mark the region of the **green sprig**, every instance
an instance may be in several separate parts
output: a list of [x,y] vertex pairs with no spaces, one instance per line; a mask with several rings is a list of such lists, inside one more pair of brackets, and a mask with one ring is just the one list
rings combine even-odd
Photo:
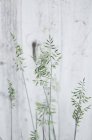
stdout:
[[91,97],[87,97],[86,95],[85,84],[85,77],[82,82],[81,80],[78,84],[78,87],[76,88],[75,89],[72,93],[73,95],[71,100],[72,102],[72,104],[74,107],[73,115],[72,116],[75,121],[75,125],[74,136],[74,140],[76,140],[77,128],[80,124],[81,120],[82,120],[84,115],[85,115],[85,111],[86,112],[90,109],[91,105],[85,105],[88,104],[89,101]]
[[12,100],[15,100],[15,90],[11,82],[8,80],[8,91],[10,99],[10,100],[14,101]]
[[74,107],[73,117],[75,120],[78,126],[80,123],[80,122],[84,115],[86,111],[88,111],[89,108],[90,110],[90,105],[89,105],[85,107],[85,105],[90,101],[88,100],[92,97],[88,97],[86,96],[85,85],[85,77],[82,82],[81,80],[79,84],[78,82],[78,87],[72,92],[73,94],[72,100],[72,104]]
[[39,136],[37,130],[33,131],[31,131],[31,135],[30,133],[31,137],[30,139],[33,140],[39,140]]
[[55,84],[56,82],[56,78],[53,77],[53,72],[57,67],[58,66],[61,59],[61,54],[57,48],[55,47],[53,39],[50,35],[48,39],[44,44],[43,43],[40,47],[39,45],[40,49],[40,54],[36,61],[35,77],[36,77],[34,81],[37,86],[41,86],[43,89],[43,91],[45,95],[45,102],[37,102],[36,105],[36,109],[38,113],[38,122],[41,127],[42,125],[43,129],[45,126],[43,128],[43,124],[44,125],[48,125],[49,139],[50,140],[52,133],[51,135],[52,131],[51,133],[51,128],[53,128],[53,134],[54,134],[53,136],[54,140],[56,140],[54,125],[53,119],[52,119],[55,112],[56,114],[55,107],[51,104],[53,104],[52,101],[52,88],[55,91],[57,89]]

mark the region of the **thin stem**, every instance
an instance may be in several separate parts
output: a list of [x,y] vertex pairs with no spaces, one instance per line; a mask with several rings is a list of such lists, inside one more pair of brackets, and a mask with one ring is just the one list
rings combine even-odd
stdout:
[[43,136],[43,140],[46,140],[45,134],[45,130],[43,125],[42,128]]
[[77,130],[77,123],[75,123],[75,127],[74,136],[74,140],[76,140],[76,136]]
[[12,99],[10,99],[11,105],[11,140],[12,140]]
[[43,115],[43,124],[42,128],[43,136],[43,140],[45,140],[44,128],[44,113]]
[[[75,121],[75,127],[74,136],[74,140],[76,140],[77,127],[78,123],[77,123],[79,119],[78,114],[79,111],[77,113],[77,117]],[[78,106],[78,111],[80,107],[81,102],[81,98],[80,96]]]
[[[43,123],[42,129],[43,136],[43,140],[46,140],[45,133],[45,128]],[[43,118],[43,122],[44,122],[44,116]]]
[[45,133],[45,129],[44,122],[45,118],[44,120],[44,113],[43,115],[43,123],[42,130],[43,136],[43,140],[46,140]]
[[[53,126],[53,130],[54,140],[56,140],[56,137],[54,125]],[[52,116],[50,117],[52,118]],[[52,120],[52,121],[53,121],[54,120]]]
[[21,139],[24,140],[23,138],[22,131],[21,132]]
[[[44,93],[45,93],[46,101],[48,105],[49,109],[50,108],[48,99],[45,89],[44,85],[43,87]],[[54,140],[56,140],[56,137],[54,125],[52,123],[53,127],[52,125],[53,129]],[[52,113],[51,115],[51,120],[53,123]]]
[[51,140],[51,124],[50,126],[51,116],[50,114],[51,110],[51,98],[52,86],[52,65],[51,52],[51,47],[50,50],[50,58],[51,66],[50,67],[51,71],[50,75],[51,73],[50,82],[50,86],[49,99],[49,127],[48,125],[49,129],[49,140]]
[[[37,111],[36,113],[36,133],[38,133],[37,128],[38,130],[38,125],[37,121],[38,117],[37,116]],[[35,139],[37,140],[37,138]]]
[[36,131],[38,127],[37,121],[38,117],[37,119],[37,111],[36,114]]
[[25,79],[23,71],[22,72],[22,73],[24,84],[26,92],[26,96],[27,96],[28,103],[30,114],[30,115],[32,122],[33,129],[35,130],[34,122],[33,119],[32,110],[30,104],[29,95],[28,97],[28,92]]

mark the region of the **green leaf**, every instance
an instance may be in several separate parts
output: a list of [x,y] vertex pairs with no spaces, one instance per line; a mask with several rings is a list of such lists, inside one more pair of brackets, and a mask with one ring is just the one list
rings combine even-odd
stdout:
[[76,88],[75,89],[72,93],[73,95],[71,99],[72,104],[74,107],[73,115],[72,115],[75,120],[77,124],[78,126],[80,122],[80,120],[82,120],[84,115],[86,111],[88,111],[89,108],[90,110],[90,105],[84,108],[83,106],[87,104],[89,101],[90,97],[87,97],[85,91],[85,77],[82,82],[81,80],[78,84],[78,87]]
[[33,140],[39,140],[39,136],[37,130],[33,131],[31,131],[31,135],[30,133],[31,137],[30,139]]

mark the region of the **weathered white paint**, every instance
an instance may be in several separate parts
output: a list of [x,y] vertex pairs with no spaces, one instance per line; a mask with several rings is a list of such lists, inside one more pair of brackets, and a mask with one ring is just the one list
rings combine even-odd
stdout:
[[[11,34],[9,33],[14,33],[16,36],[18,28],[17,27],[17,11],[18,13],[17,5],[17,1],[9,0],[2,0],[4,1],[0,1],[0,16],[0,31],[1,29],[0,36],[0,78],[2,82],[1,81],[0,88],[0,121],[1,125],[0,130],[0,138],[3,140],[11,140],[11,112],[10,101],[8,91],[8,81],[6,80],[10,80],[13,84],[16,90],[16,92],[19,88],[17,81],[19,81],[19,76],[17,80],[17,75],[15,65],[15,49],[11,38]],[[16,95],[15,106],[13,110],[13,114],[12,129],[12,139],[19,139],[19,126],[18,108],[19,110],[18,99],[19,99],[18,92],[15,93],[17,93]],[[21,85],[21,89],[23,89],[22,87]]]
[[[58,106],[56,118],[56,127],[58,140],[73,140],[74,126],[74,121],[72,118],[72,113],[73,109],[71,103],[71,92],[78,82],[84,78],[85,76],[86,80],[87,95],[92,96],[92,88],[91,84],[92,80],[92,73],[91,75],[92,68],[91,64],[92,54],[92,49],[91,45],[92,35],[91,28],[92,30],[92,21],[91,17],[92,9],[92,0],[30,0],[1,0],[0,3],[0,80],[0,127],[0,137],[4,140],[11,140],[11,128],[10,103],[8,95],[7,84],[7,79],[11,80],[15,86],[16,92],[16,101],[15,106],[13,110],[13,140],[27,140],[32,129],[32,123],[30,117],[29,109],[27,100],[25,90],[24,84],[21,72],[17,72],[14,65],[15,51],[13,44],[11,40],[10,32],[13,32],[17,37],[19,43],[22,44],[24,53],[25,63],[27,67],[24,72],[32,110],[35,123],[35,101],[42,98],[39,95],[38,91],[43,92],[40,88],[35,87],[32,80],[34,79],[34,71],[35,65],[31,57],[32,55],[32,43],[35,39],[38,44],[45,41],[50,33],[54,39],[56,45],[62,53],[62,61],[57,71],[57,78],[60,85],[60,90],[58,94],[57,92],[56,98],[58,98]],[[85,116],[78,131],[77,136],[77,140],[92,140],[92,135],[91,131],[92,129],[91,119],[92,113],[92,108]]]
[[[63,56],[61,75],[61,85],[62,89],[61,94],[61,100],[60,98],[61,104],[61,131],[61,139],[65,140],[72,139],[73,139],[73,133],[74,125],[73,127],[74,122],[71,115],[72,111],[71,102],[70,97],[71,99],[71,91],[81,79],[83,79],[84,76],[86,78],[86,82],[87,94],[90,96],[92,96],[92,92],[91,94],[92,88],[91,83],[92,79],[91,72],[91,60],[92,50],[91,43],[92,35],[91,31],[92,25],[91,13],[92,5],[92,1],[88,0],[76,0],[78,1],[72,0],[68,0],[70,1],[62,1],[62,19],[63,33],[62,31],[63,37],[63,46],[62,50]],[[86,114],[83,120],[79,129],[78,128],[77,140],[88,140],[92,139],[92,132],[91,134],[92,127],[91,122],[92,110],[90,110],[89,113]]]

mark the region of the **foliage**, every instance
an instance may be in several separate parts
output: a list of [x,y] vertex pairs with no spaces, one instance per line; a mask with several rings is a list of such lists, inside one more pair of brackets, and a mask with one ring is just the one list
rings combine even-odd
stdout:
[[24,64],[23,51],[22,47],[18,44],[16,39],[14,35],[11,33],[12,38],[14,42],[14,44],[16,51],[16,65],[17,71],[20,70],[22,70],[23,71],[25,67]]
[[22,57],[23,53],[22,47],[19,45],[17,45],[16,48],[16,62],[17,70],[23,70],[24,68],[23,64],[24,58]]
[[[38,114],[38,123],[40,126],[44,124],[49,124],[49,125],[53,123],[54,123],[54,122],[50,120],[49,122],[49,120],[45,118],[47,115],[51,115],[55,113],[55,108],[51,106],[51,108],[49,111],[49,107],[47,103],[48,102],[44,102],[42,103],[38,102],[36,103],[36,107]],[[44,120],[43,118],[44,117]]]
[[[49,135],[49,140],[50,140],[50,135],[51,135],[50,133],[51,129],[50,127],[52,126],[54,131],[53,131],[55,134],[54,126],[54,123],[52,118],[53,118],[54,113],[56,113],[55,111],[55,107],[53,105],[52,87],[54,91],[55,88],[56,90],[55,84],[56,80],[56,76],[54,79],[53,74],[55,71],[55,70],[59,64],[59,63],[61,59],[61,53],[59,53],[59,51],[55,46],[53,40],[53,39],[50,35],[49,38],[45,43],[40,46],[40,52],[39,56],[36,61],[35,75],[35,79],[34,81],[36,85],[40,85],[43,89],[43,93],[45,93],[42,95],[45,95],[45,101],[39,102],[36,103],[36,109],[38,113],[38,122],[39,126],[48,125],[49,131],[48,129]],[[55,135],[54,133],[54,138],[55,140]]]
[[53,37],[52,39],[49,35],[49,38],[44,45],[41,46],[40,49],[41,52],[39,57],[36,62],[36,67],[35,72],[36,78],[35,83],[36,81],[36,85],[39,84],[42,86],[42,85],[45,86],[47,85],[52,76],[51,72],[51,68],[54,68],[55,69],[57,65],[58,65],[61,58],[61,52],[60,54],[58,50],[53,43]]
[[19,69],[22,73],[22,76],[24,83],[26,94],[29,108],[31,120],[32,121],[33,129],[35,129],[34,124],[33,118],[32,111],[30,103],[30,101],[27,88],[26,82],[24,74],[24,68],[27,66],[24,66],[24,60],[23,55],[23,51],[22,47],[18,44],[16,39],[14,35],[14,34],[11,33],[11,38],[12,36],[13,41],[16,51],[16,64],[15,62],[16,66],[18,72]]
[[85,107],[85,106],[88,102],[91,97],[88,97],[84,94],[86,94],[85,87],[85,77],[82,82],[81,80],[78,84],[78,87],[72,92],[73,94],[72,100],[72,104],[74,107],[73,117],[75,121],[77,126],[79,126],[80,122],[84,115],[86,111],[88,111],[90,109],[90,105]]
[[33,131],[31,131],[31,140],[39,140],[39,136],[37,130]]
[[8,90],[10,99],[12,102],[15,98],[15,90],[11,82],[9,80],[8,82]]

